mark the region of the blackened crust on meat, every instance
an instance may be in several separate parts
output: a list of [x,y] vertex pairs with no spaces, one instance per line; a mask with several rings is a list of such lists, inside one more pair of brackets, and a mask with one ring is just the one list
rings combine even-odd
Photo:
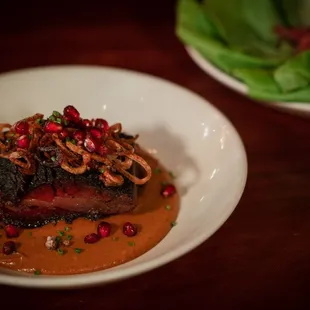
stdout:
[[1,200],[10,201],[13,203],[17,203],[20,199],[27,191],[27,177],[20,172],[17,166],[10,161],[6,159],[0,158],[0,186]]
[[[133,210],[136,204],[136,198],[137,192],[136,185],[125,178],[123,186],[107,187],[100,181],[98,172],[93,170],[88,171],[82,175],[75,175],[68,172],[59,167],[53,168],[48,167],[38,164],[35,176],[23,175],[16,166],[6,159],[0,158],[0,190],[1,194],[0,203],[0,219],[6,224],[12,224],[19,227],[28,228],[39,227],[60,220],[64,220],[69,223],[79,217],[84,217],[91,220],[96,220],[103,217],[115,214],[119,214]],[[34,192],[34,190],[47,185],[54,191],[55,197],[59,198],[57,189],[62,188],[66,189],[68,183],[72,187],[77,187],[85,185],[95,191],[94,195],[82,198],[82,207],[78,206],[79,210],[74,209],[70,210],[70,206],[64,208],[56,206],[48,206],[45,202],[45,206],[31,205],[31,199],[25,203],[25,197]],[[135,173],[135,166],[134,164],[131,173]],[[82,195],[78,192],[77,196]],[[68,198],[67,192],[65,197]]]

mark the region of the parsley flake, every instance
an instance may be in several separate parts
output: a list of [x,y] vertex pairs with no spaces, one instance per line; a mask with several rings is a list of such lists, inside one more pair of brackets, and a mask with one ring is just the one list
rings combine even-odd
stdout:
[[67,233],[70,229],[67,225],[64,229]]
[[129,244],[127,245],[131,246],[135,246],[135,242],[131,241],[127,243]]
[[53,111],[53,113],[52,114],[57,117],[61,116],[61,114],[57,111]]
[[72,240],[73,236],[71,235],[67,235],[67,239],[70,240]]
[[35,270],[34,273],[34,275],[41,275],[41,271],[39,270]]
[[171,227],[175,227],[177,224],[177,222],[173,221],[175,222],[171,222]]
[[154,173],[158,174],[162,172],[160,168],[158,168],[158,167],[154,169]]
[[101,172],[99,173],[104,173],[105,171],[104,167],[103,169],[102,167],[99,171]]
[[65,233],[62,231],[58,231],[58,233],[61,237],[64,236]]
[[57,250],[57,251],[59,255],[63,255],[64,254],[64,250],[60,248],[58,249]]
[[166,205],[165,208],[167,210],[171,210],[171,206],[170,205]]
[[169,172],[170,177],[173,179],[175,179],[175,174],[174,176],[173,172]]
[[80,254],[83,250],[80,248],[75,248],[74,251],[78,254]]
[[57,159],[56,158],[55,156],[52,156],[51,159],[53,162]]

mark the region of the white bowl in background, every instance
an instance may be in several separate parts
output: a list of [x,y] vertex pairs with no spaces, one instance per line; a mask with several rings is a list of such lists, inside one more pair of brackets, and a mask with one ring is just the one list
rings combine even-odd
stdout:
[[[205,72],[216,80],[222,84],[239,93],[249,97],[247,85],[243,83],[237,79],[227,74],[213,64],[202,56],[199,52],[192,47],[186,45],[185,49],[194,62]],[[255,101],[273,108],[294,114],[299,114],[297,115],[303,116],[310,117],[310,103],[288,102],[268,102],[256,100],[249,98]]]

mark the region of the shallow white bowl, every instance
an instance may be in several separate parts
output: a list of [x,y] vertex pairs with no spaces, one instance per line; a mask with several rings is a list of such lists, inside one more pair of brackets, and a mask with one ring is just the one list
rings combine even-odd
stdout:
[[[247,85],[243,83],[235,78],[227,74],[214,65],[206,59],[196,50],[189,46],[185,46],[186,50],[194,62],[204,71],[216,80],[226,86],[235,91],[248,97],[249,97]],[[310,117],[310,104],[305,103],[293,102],[266,102],[255,100],[255,101],[273,108],[281,110],[287,112],[300,115]]]
[[177,177],[177,184],[182,196],[178,223],[161,243],[144,255],[128,263],[103,271],[71,276],[34,276],[0,269],[0,284],[42,288],[54,288],[79,287],[105,283],[137,275],[165,264],[185,254],[209,238],[228,218],[236,206],[243,192],[247,175],[247,165],[246,154],[240,137],[230,122],[216,108],[199,96],[169,82],[143,74],[110,68],[79,66],[63,66],[24,70],[0,75],[0,96],[2,104],[1,122],[12,122],[39,111],[48,115],[54,110],[62,110],[64,106],[71,104],[77,107],[83,116],[88,118],[97,117],[106,118],[110,123],[122,121],[125,131],[140,134],[140,143],[143,147],[157,151],[156,155],[168,169],[173,170]]

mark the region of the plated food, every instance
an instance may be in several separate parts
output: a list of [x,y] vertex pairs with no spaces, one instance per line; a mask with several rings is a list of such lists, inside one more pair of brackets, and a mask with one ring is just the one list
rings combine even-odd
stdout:
[[172,175],[154,158],[137,144],[138,135],[132,136],[123,131],[121,123],[111,125],[104,119],[83,119],[75,106],[66,106],[62,113],[54,111],[46,117],[39,113],[26,117],[12,125],[6,123],[0,124],[1,133],[0,140],[0,200],[1,242],[0,266],[37,275],[45,274],[49,275],[76,274],[106,269],[123,263],[133,259],[149,250],[161,241],[176,223],[179,207],[179,198]]
[[[177,13],[177,34],[181,41],[199,53],[200,56],[224,73],[227,77],[222,77],[206,64],[200,66],[225,84],[241,92],[245,89],[248,96],[261,101],[272,102],[277,102],[289,105],[295,103],[309,103],[310,87],[309,64],[310,50],[309,22],[307,18],[309,7],[307,1],[275,1],[271,0],[265,1],[241,1],[235,0],[230,2],[218,0],[212,1],[180,0]],[[191,53],[196,62],[203,63],[197,58]],[[301,110],[310,108],[293,107]]]
[[[2,123],[14,123],[37,112],[41,112],[48,119],[53,110],[61,112],[69,103],[73,103],[83,118],[103,118],[109,121],[110,125],[121,123],[127,136],[139,134],[138,139],[134,141],[136,154],[149,164],[153,176],[144,184],[135,186],[140,189],[136,207],[131,211],[102,218],[94,221],[79,216],[70,225],[60,220],[55,227],[53,222],[47,223],[36,228],[19,228],[19,238],[6,238],[6,232],[2,227],[0,235],[1,251],[4,241],[13,241],[19,251],[28,244],[27,252],[38,259],[26,273],[0,266],[0,284],[23,287],[60,289],[101,285],[131,277],[153,270],[184,255],[205,241],[222,226],[236,207],[243,192],[247,176],[247,158],[242,141],[235,128],[223,114],[205,99],[183,88],[168,81],[142,73],[119,69],[96,66],[56,66],[27,69],[0,74],[0,96],[6,104],[0,115]],[[100,238],[98,242],[90,244],[84,242],[85,235],[98,234],[98,227],[103,234],[110,229],[104,223],[99,226],[102,221],[111,224],[110,237]],[[65,267],[52,276],[44,274],[39,263],[45,259],[47,254],[50,258],[47,265],[49,269]],[[168,197],[160,195],[167,182],[176,185],[177,193]],[[133,224],[137,229],[135,236],[129,237],[123,232],[125,222]],[[84,259],[85,272],[68,275],[68,264],[76,271]],[[109,261],[109,253],[118,258],[112,268],[105,268],[102,263]],[[53,247],[54,237],[62,240],[61,250],[48,250],[47,246]],[[132,169],[137,167],[141,174],[135,175],[140,179],[148,174],[137,162]],[[5,256],[9,265],[11,258],[15,256],[19,262],[23,259],[17,254]],[[124,263],[120,263],[120,258],[130,259]],[[176,177],[169,174],[165,167],[172,171]],[[126,226],[125,231],[132,231],[131,226]],[[173,274],[173,264],[167,270]],[[121,172],[125,183],[129,181]],[[138,254],[145,251],[143,255]]]

